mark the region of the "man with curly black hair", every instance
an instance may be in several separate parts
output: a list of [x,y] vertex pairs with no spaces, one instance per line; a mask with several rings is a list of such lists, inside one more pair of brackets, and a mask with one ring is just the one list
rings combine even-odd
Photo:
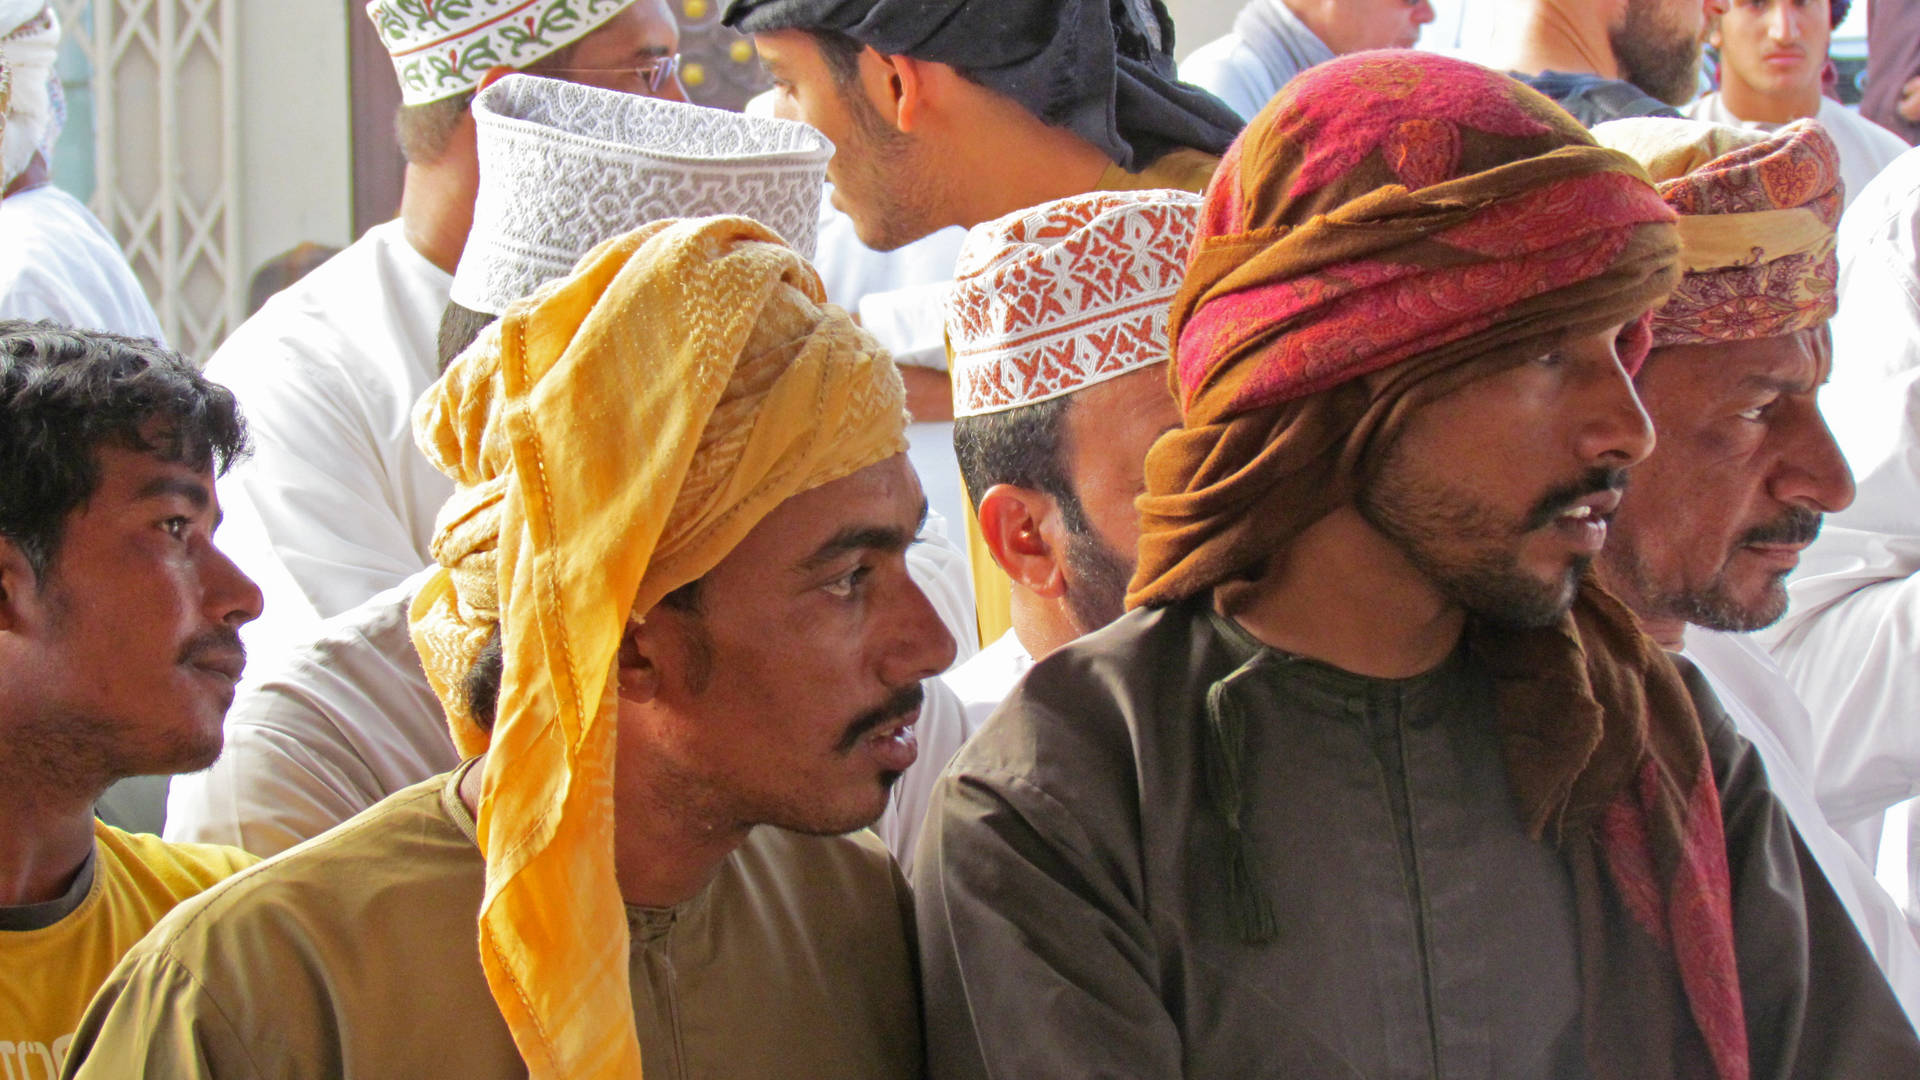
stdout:
[[125,832],[94,819],[94,801],[118,778],[204,769],[220,753],[223,718],[245,661],[237,629],[261,613],[260,591],[211,542],[220,514],[213,482],[247,447],[234,396],[152,341],[40,323],[0,322],[0,545],[0,823],[0,1040],[20,1058],[56,1074],[82,1009],[123,953],[173,906],[255,860],[238,849],[163,842],[155,836]]

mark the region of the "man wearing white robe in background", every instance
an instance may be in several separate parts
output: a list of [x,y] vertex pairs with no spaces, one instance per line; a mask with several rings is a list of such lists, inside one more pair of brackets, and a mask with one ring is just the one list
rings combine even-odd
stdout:
[[164,341],[162,326],[118,244],[100,221],[80,201],[51,183],[49,164],[66,116],[55,65],[62,35],[61,25],[46,0],[0,0],[0,97],[0,318],[49,319],[66,325]]
[[[674,71],[679,32],[664,0],[482,0],[453,11],[388,0],[373,0],[367,11],[393,55],[404,98],[398,126],[408,162],[399,219],[380,225],[266,305],[231,335],[208,363],[208,374],[238,395],[257,445],[256,456],[222,481],[221,498],[234,522],[233,555],[266,591],[268,615],[250,627],[249,648],[258,658],[310,634],[319,620],[354,606],[427,565],[435,515],[452,489],[411,443],[410,414],[417,396],[439,375],[435,336],[471,222],[479,179],[468,102],[476,91],[517,68],[628,92],[683,99]],[[543,27],[541,36],[515,35],[523,19]]]
[[1845,18],[1850,0],[1819,3],[1802,0],[1752,0],[1734,5],[1716,20],[1709,40],[1720,52],[1720,89],[1703,95],[1684,110],[1695,119],[1770,132],[1798,118],[1816,118],[1827,130],[1839,150],[1845,202],[1850,203],[1877,173],[1908,148],[1905,140],[1823,93],[1831,30]]
[[[488,319],[568,270],[591,246],[650,221],[731,211],[757,217],[803,254],[811,253],[828,142],[803,124],[713,111],[549,79],[511,77],[484,91],[474,104],[483,181],[476,201],[474,226],[450,293],[458,311]],[[452,768],[460,760],[408,632],[408,614],[423,572],[322,623],[317,633],[255,668],[228,715],[228,753],[211,769],[173,784],[165,829],[173,837],[213,838],[267,856],[314,836],[400,789]],[[963,557],[955,546],[941,541],[938,522],[909,553],[909,567],[954,637],[970,629],[973,619]],[[925,716],[958,708],[930,684]],[[443,363],[466,345],[449,336]],[[881,835],[912,835],[904,826],[890,829],[891,809]]]
[[1815,401],[1833,359],[1826,325],[1835,308],[1834,226],[1839,219],[1839,156],[1819,124],[1801,120],[1772,135],[1689,120],[1639,119],[1599,125],[1596,140],[1638,159],[1680,217],[1684,280],[1652,318],[1652,349],[1634,383],[1656,433],[1655,449],[1634,471],[1597,564],[1603,581],[1663,648],[1684,654],[1704,672],[1735,726],[1760,752],[1772,787],[1894,989],[1910,1021],[1920,1018],[1920,945],[1870,868],[1834,829],[1819,805],[1807,776],[1814,764],[1814,722],[1763,649],[1744,636],[1777,621],[1788,603],[1784,580],[1828,513],[1844,510],[1853,498],[1852,479]]
[[1412,48],[1418,41],[1422,27],[1436,18],[1430,0],[1249,0],[1236,16],[1231,32],[1199,47],[1180,64],[1181,79],[1213,92],[1244,118],[1251,119],[1284,84],[1300,71],[1344,53],[1377,48]]
[[[1910,849],[1882,856],[1881,839],[1886,811],[1920,794],[1920,578],[1920,344],[1920,151],[1907,151],[1868,186],[1847,212],[1840,229],[1840,308],[1833,321],[1835,370],[1821,401],[1855,477],[1857,496],[1851,508],[1833,516],[1789,583],[1791,606],[1785,619],[1762,636],[1818,722],[1814,777],[1823,808],[1868,860],[1882,868],[1881,881],[1916,916]],[[1888,836],[1911,836],[1904,807],[1885,825]]]
[[1119,617],[1134,565],[1139,526],[1132,501],[1142,490],[1145,455],[1154,440],[1179,422],[1166,377],[1168,304],[1182,280],[1201,200],[1185,191],[1091,193],[1050,202],[976,226],[968,235],[946,312],[955,376],[955,447],[988,550],[1012,582],[1012,629],[942,677],[965,707],[966,728],[956,732],[921,723],[923,760],[947,760],[986,720],[1036,660]]

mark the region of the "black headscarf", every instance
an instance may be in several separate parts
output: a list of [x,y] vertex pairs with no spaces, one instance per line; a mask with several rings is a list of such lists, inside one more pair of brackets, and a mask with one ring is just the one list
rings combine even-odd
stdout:
[[1177,80],[1172,54],[1174,28],[1163,0],[731,0],[722,22],[743,33],[796,29],[837,31],[883,53],[952,65],[987,87],[1018,102],[1045,123],[1068,129],[1099,147],[1121,167],[1138,172],[1172,149],[1192,147],[1218,156],[1243,126],[1239,116],[1213,95]]

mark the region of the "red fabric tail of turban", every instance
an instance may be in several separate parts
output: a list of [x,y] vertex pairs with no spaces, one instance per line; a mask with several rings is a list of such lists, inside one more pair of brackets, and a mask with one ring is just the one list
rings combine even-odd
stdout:
[[[1649,347],[1648,316],[1679,278],[1676,218],[1630,157],[1601,147],[1560,108],[1512,79],[1467,63],[1415,52],[1368,52],[1330,61],[1293,80],[1230,147],[1210,189],[1185,282],[1172,307],[1173,383],[1185,424],[1156,443],[1148,458],[1140,560],[1128,602],[1157,605],[1209,596],[1231,613],[1241,592],[1313,522],[1350,501],[1406,416],[1466,383],[1546,353],[1565,337],[1625,326],[1619,351],[1632,370]],[[1467,645],[1495,680],[1500,742],[1517,811],[1533,835],[1553,838],[1573,869],[1588,1057],[1598,1077],[1644,1079],[1703,1075],[1746,1080],[1748,1047],[1734,955],[1727,869],[1717,796],[1698,717],[1678,672],[1623,606],[1588,581],[1559,625],[1510,630],[1470,618]],[[1263,898],[1233,896],[1236,923],[1249,941],[1275,932]],[[1242,749],[1216,734],[1227,770]]]

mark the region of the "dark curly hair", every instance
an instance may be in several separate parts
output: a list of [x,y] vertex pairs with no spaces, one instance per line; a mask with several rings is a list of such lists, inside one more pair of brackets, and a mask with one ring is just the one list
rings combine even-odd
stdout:
[[113,445],[221,473],[248,451],[245,426],[232,392],[202,376],[182,357],[151,340],[71,328],[50,322],[0,321],[0,535],[18,546],[36,575],[44,575],[57,552],[68,516],[89,500],[99,484],[98,448]]

